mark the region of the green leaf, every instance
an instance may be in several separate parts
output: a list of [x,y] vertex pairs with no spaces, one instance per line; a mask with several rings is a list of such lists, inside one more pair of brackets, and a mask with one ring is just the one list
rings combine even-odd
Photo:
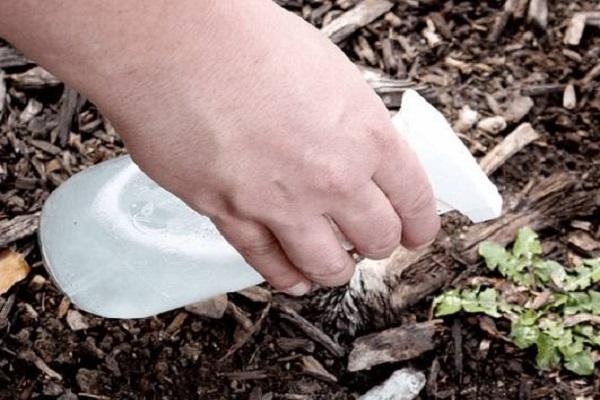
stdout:
[[520,229],[519,230],[512,251],[514,256],[519,257],[524,257],[528,259],[532,259],[534,255],[542,254],[542,248],[540,243],[538,239],[538,235],[529,227],[525,227]]
[[544,283],[553,282],[557,287],[562,288],[567,277],[567,274],[563,266],[559,263],[555,261],[551,260],[543,260],[537,259],[533,261],[534,270],[537,277]]
[[520,324],[518,322],[511,325],[511,339],[515,345],[521,349],[527,348],[536,343],[540,332],[537,326],[526,325]]
[[566,280],[565,288],[567,291],[571,291],[579,289],[585,289],[592,285],[592,268],[584,265],[580,265],[575,269],[575,273],[573,275],[569,275]]
[[434,300],[435,314],[437,316],[443,316],[455,314],[461,310],[461,304],[460,289],[453,289],[439,296]]
[[584,350],[565,358],[565,362],[564,364],[565,368],[577,374],[582,376],[591,375],[594,371],[594,362],[591,351],[588,349]]
[[481,292],[478,296],[479,303],[481,308],[484,313],[493,317],[498,318],[502,316],[498,311],[498,296],[496,290],[492,288],[488,288]]
[[484,258],[487,266],[490,270],[495,270],[499,265],[504,264],[508,261],[511,257],[510,253],[505,250],[505,248],[496,243],[485,241],[479,245],[479,255]]
[[537,348],[537,353],[536,360],[538,367],[543,370],[549,370],[554,369],[558,367],[560,362],[560,355],[556,347],[552,338],[546,334],[540,333],[537,340],[536,344]]
[[569,298],[563,310],[565,315],[573,315],[578,313],[592,311],[592,302],[591,297],[588,293],[582,292],[574,292],[568,294]]
[[483,311],[481,307],[477,298],[478,293],[480,289],[463,289],[461,296],[462,300],[461,304],[463,309],[467,312],[474,313],[481,312]]
[[592,290],[591,289],[588,293],[590,297],[590,310],[592,314],[596,315],[600,315],[600,292]]
[[595,258],[597,259],[589,259],[583,260],[583,264],[591,268],[592,270],[592,274],[591,278],[593,283],[596,283],[600,281],[600,258]]

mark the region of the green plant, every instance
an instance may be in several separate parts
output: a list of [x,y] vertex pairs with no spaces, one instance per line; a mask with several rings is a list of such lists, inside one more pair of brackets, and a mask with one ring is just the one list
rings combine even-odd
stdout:
[[542,257],[542,247],[536,233],[529,228],[521,228],[510,251],[496,243],[484,242],[479,245],[479,252],[489,269],[497,272],[504,278],[492,286],[483,284],[451,289],[436,298],[433,304],[436,316],[452,315],[461,311],[472,313],[483,313],[495,318],[505,318],[511,321],[510,339],[517,347],[524,349],[535,346],[537,350],[536,363],[541,370],[557,369],[561,366],[579,375],[591,375],[594,369],[594,350],[600,349],[600,292],[592,289],[595,283],[600,282],[600,258],[584,260],[581,265],[569,270],[559,263]]

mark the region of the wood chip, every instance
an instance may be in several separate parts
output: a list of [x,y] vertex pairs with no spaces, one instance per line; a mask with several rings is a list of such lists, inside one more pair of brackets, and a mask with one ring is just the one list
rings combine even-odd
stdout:
[[42,372],[50,378],[60,381],[64,378],[58,373],[51,368],[38,356],[31,350],[26,350],[19,354],[19,358],[31,363]]
[[518,123],[522,121],[531,111],[534,106],[534,102],[532,98],[528,96],[516,95],[518,96],[511,96],[506,100],[505,105],[505,109],[501,115],[505,118],[508,123]]
[[527,18],[528,22],[533,23],[538,27],[544,30],[547,28],[548,22],[548,9],[547,0],[530,0]]
[[582,313],[583,314],[578,314],[570,316],[565,319],[563,323],[565,327],[571,327],[581,323],[587,322],[591,322],[594,324],[600,325],[600,316],[590,314]]
[[287,321],[293,324],[298,328],[306,335],[313,340],[321,345],[330,352],[337,357],[342,357],[345,353],[345,348],[336,342],[321,330],[301,316],[297,312],[287,305],[278,302],[274,303],[275,308],[280,314],[281,317]]
[[58,307],[57,312],[57,317],[60,319],[64,317],[67,313],[71,304],[71,303],[70,299],[66,296],[64,296],[61,301]]
[[79,311],[75,310],[68,310],[66,318],[66,321],[72,331],[77,331],[89,329],[89,324],[86,319]]
[[227,308],[228,304],[228,298],[226,294],[224,294],[207,300],[189,305],[185,306],[185,310],[192,314],[203,317],[208,318],[215,319],[219,319],[223,317]]
[[334,383],[337,382],[337,377],[325,369],[318,360],[317,360],[312,356],[304,356],[300,358],[301,363],[302,373],[308,375],[309,375],[321,380]]
[[581,230],[577,230],[569,233],[568,238],[568,242],[577,249],[585,253],[590,254],[595,251],[600,250],[600,242],[594,239],[590,233]]
[[584,31],[587,25],[594,26],[600,26],[600,11],[591,11],[589,12],[578,12],[574,14],[569,21],[564,39],[564,44],[573,46],[577,46],[580,44],[583,37]]
[[165,330],[168,334],[173,334],[180,329],[183,324],[187,319],[189,315],[185,312],[179,312]]
[[433,337],[435,330],[436,324],[442,322],[438,320],[428,321],[428,322],[406,325],[361,337],[355,340],[352,346],[348,361],[348,370],[354,372],[372,368],[374,366],[386,363],[408,360],[417,357],[426,352],[434,349]]
[[387,12],[393,7],[393,3],[387,0],[364,0],[355,7],[339,16],[320,30],[331,39],[335,43],[339,43],[355,32],[356,30],[370,23]]
[[486,174],[491,174],[501,166],[511,157],[526,146],[539,138],[539,135],[535,129],[529,123],[525,123],[517,127],[514,131],[504,138],[504,140],[495,147],[485,156],[481,159],[479,164]]
[[79,95],[77,91],[69,87],[65,86],[61,102],[61,104],[58,116],[57,137],[59,145],[63,148],[67,145],[74,118],[77,112],[79,99]]
[[18,216],[10,220],[4,221],[0,221],[0,247],[5,247],[16,241],[31,235],[36,231],[38,226],[40,213],[37,212],[32,214],[26,214]]
[[573,84],[568,84],[565,89],[563,96],[563,107],[568,110],[572,110],[577,107],[577,102],[575,88]]
[[22,254],[9,249],[0,252],[0,295],[4,294],[13,286],[27,277],[31,269],[29,265]]

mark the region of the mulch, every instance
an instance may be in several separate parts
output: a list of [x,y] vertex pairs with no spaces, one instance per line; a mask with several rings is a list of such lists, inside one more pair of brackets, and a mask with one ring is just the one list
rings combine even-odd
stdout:
[[[378,366],[368,371],[348,372],[346,356],[353,338],[323,322],[317,294],[311,299],[295,300],[273,293],[272,307],[238,294],[229,295],[229,307],[222,319],[205,319],[183,309],[140,320],[106,320],[77,311],[49,280],[41,261],[35,234],[38,213],[50,192],[75,173],[91,165],[125,153],[121,139],[94,105],[0,40],[0,248],[9,247],[25,256],[33,272],[0,297],[0,399],[56,399],[352,399],[386,379],[393,371],[409,365],[427,373],[427,384],[420,399],[600,399],[600,371],[585,379],[566,372],[541,372],[535,369],[534,354],[493,338],[478,317],[466,316],[445,319],[437,329],[434,349],[412,360]],[[600,10],[595,1],[549,1],[547,21],[538,14],[519,9],[526,1],[509,1],[518,7],[507,11],[504,1],[401,0],[392,2],[381,15],[334,38],[351,60],[382,75],[391,84],[378,91],[391,109],[396,108],[399,94],[408,86],[418,87],[453,122],[466,104],[485,117],[504,116],[508,126],[497,133],[471,127],[460,134],[475,156],[482,157],[520,124],[528,121],[541,137],[509,159],[491,176],[504,193],[518,193],[535,179],[567,170],[587,182],[600,182],[600,23],[587,25],[579,45],[564,44],[564,35],[575,12]],[[600,212],[550,227],[543,232],[546,249],[565,264],[583,256],[598,255],[593,249],[581,248],[573,238],[583,233],[592,243],[600,241]],[[352,0],[277,0],[281,4],[321,29],[360,2]],[[431,297],[406,310],[394,325],[428,319]],[[465,221],[450,217],[445,223],[446,231],[457,231]],[[523,113],[513,106],[526,97],[534,104]],[[462,265],[476,276],[478,265]],[[564,101],[575,92],[576,102]],[[506,332],[508,328],[499,323],[497,329]]]

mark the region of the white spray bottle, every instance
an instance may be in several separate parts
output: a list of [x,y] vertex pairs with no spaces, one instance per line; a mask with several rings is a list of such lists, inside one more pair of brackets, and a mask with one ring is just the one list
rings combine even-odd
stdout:
[[[58,286],[81,309],[104,317],[125,318],[145,317],[207,299],[226,292],[237,291],[264,281],[225,240],[208,218],[195,212],[176,197],[159,186],[143,173],[128,156],[99,164],[75,175],[53,192],[43,207],[39,233],[44,264]],[[491,183],[441,114],[414,91],[408,91],[404,96],[401,110],[393,119],[394,125],[416,152],[426,171],[433,187],[440,213],[456,209],[476,223],[498,217],[503,203],[495,186]]]

